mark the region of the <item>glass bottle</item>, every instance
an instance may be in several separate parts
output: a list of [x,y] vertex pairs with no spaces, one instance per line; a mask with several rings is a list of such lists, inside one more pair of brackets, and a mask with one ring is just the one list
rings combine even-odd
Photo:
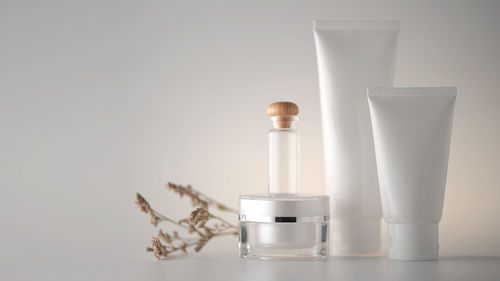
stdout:
[[272,127],[269,131],[268,136],[268,153],[269,177],[268,189],[270,194],[297,194],[299,190],[299,142],[298,133],[295,127],[295,123],[298,119],[298,107],[294,103],[288,102],[278,102],[270,105],[267,111],[271,117],[272,123]]

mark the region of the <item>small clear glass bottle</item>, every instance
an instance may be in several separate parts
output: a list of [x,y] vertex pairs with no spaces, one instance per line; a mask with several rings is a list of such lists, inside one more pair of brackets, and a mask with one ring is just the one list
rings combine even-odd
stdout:
[[307,195],[299,194],[299,164],[298,133],[295,127],[299,110],[296,104],[289,102],[279,102],[271,104],[268,108],[268,113],[271,117],[273,126],[269,132],[269,177],[268,194],[240,195],[239,240],[240,257],[245,258],[276,259],[322,259],[327,258],[329,217],[329,197],[324,195]]
[[299,177],[299,152],[298,150],[299,140],[297,131],[294,124],[298,120],[297,116],[271,116],[272,127],[269,131],[268,136],[269,150],[268,148],[269,184],[269,193],[274,194],[295,194],[299,192],[298,187]]

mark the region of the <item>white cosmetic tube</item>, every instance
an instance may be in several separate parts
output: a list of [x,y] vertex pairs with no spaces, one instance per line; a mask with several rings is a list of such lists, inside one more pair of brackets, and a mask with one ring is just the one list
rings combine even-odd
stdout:
[[392,86],[396,56],[399,21],[314,21],[314,33],[318,63],[324,148],[326,182],[327,192],[330,197],[332,211],[330,249],[331,255],[374,255],[379,253],[381,241],[380,236],[381,208],[369,110],[366,98],[366,87],[371,86]]
[[456,87],[437,87],[433,88],[368,88],[368,95],[373,131],[383,213],[384,218],[388,224],[388,232],[391,239],[388,258],[398,260],[435,260],[438,256],[438,225],[441,219],[447,171],[450,140],[456,93]]

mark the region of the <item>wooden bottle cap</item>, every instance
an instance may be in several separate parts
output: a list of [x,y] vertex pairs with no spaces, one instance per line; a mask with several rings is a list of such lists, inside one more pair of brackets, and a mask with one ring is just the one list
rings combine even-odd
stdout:
[[294,103],[290,102],[276,102],[271,104],[270,104],[267,109],[267,114],[270,116],[295,116],[299,114],[299,110],[298,106]]

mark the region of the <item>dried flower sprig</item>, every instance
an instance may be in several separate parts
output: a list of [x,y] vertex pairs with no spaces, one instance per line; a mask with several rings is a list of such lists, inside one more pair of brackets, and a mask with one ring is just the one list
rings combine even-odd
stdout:
[[185,195],[190,198],[193,206],[199,206],[206,209],[210,206],[215,206],[218,210],[222,211],[226,211],[238,214],[238,210],[229,207],[221,203],[220,203],[204,194],[192,188],[191,185],[184,186],[175,184],[169,182],[167,185],[167,189],[171,190],[178,194],[182,197]]
[[[218,236],[231,235],[238,235],[237,227],[220,217],[213,214],[208,211],[209,206],[214,206],[219,210],[234,213],[238,212],[234,209],[226,206],[192,188],[191,186],[184,186],[168,183],[167,187],[182,197],[185,195],[189,197],[193,206],[201,206],[191,212],[187,218],[177,221],[161,214],[154,210],[142,195],[136,192],[136,205],[144,212],[150,215],[152,224],[157,227],[160,222],[168,222],[186,230],[190,234],[195,233],[195,236],[181,237],[177,231],[174,231],[170,234],[160,229],[157,236],[152,239],[152,246],[146,248],[146,252],[152,252],[157,259],[165,258],[173,253],[180,252],[187,254],[189,249],[193,247],[195,252],[199,252],[211,239]],[[165,244],[161,243],[163,239]]]

